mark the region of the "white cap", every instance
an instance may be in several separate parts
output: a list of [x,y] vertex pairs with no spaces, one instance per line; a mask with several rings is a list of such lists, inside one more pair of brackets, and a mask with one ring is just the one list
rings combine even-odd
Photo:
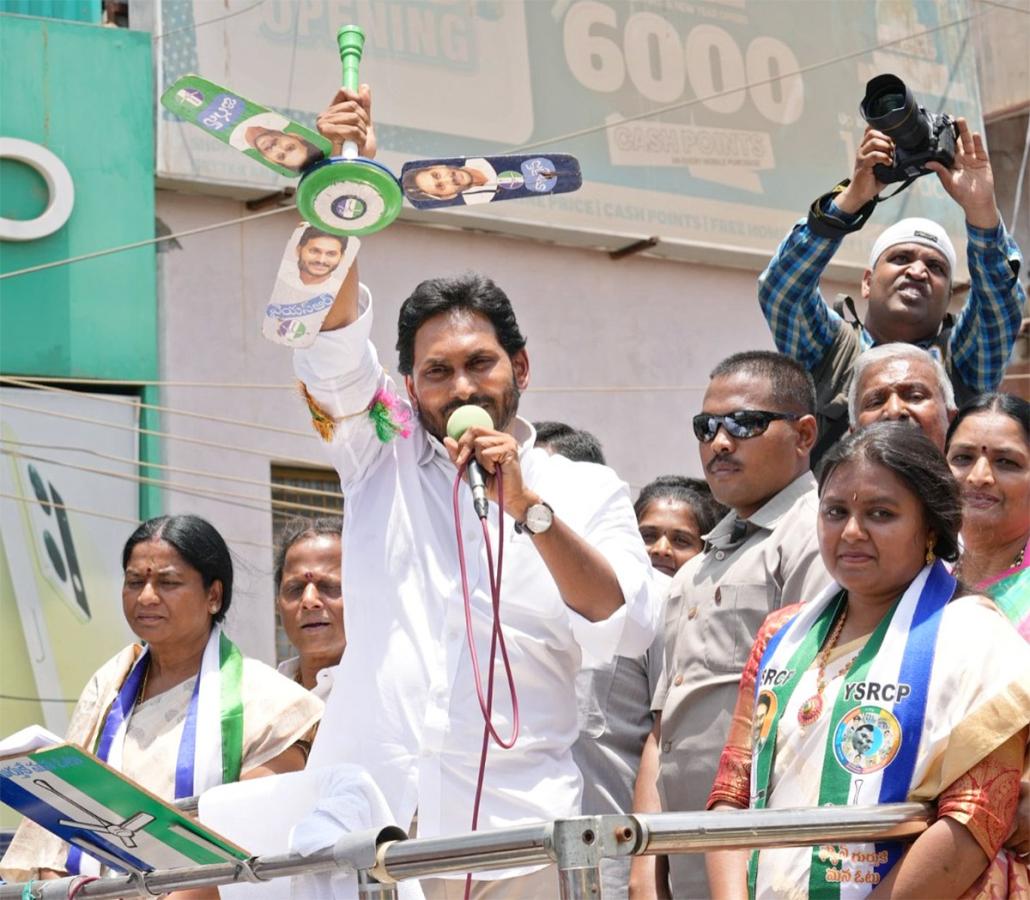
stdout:
[[949,281],[953,276],[956,264],[956,255],[954,247],[945,230],[936,222],[923,218],[914,217],[904,219],[884,230],[873,245],[869,260],[868,267],[872,269],[881,255],[889,248],[902,243],[918,243],[935,249],[946,258],[949,266]]

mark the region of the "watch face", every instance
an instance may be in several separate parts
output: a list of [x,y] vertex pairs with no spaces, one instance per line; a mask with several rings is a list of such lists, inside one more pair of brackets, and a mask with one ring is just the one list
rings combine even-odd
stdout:
[[553,514],[550,508],[542,504],[531,506],[527,511],[526,520],[526,525],[529,530],[534,533],[539,533],[550,527],[553,518]]

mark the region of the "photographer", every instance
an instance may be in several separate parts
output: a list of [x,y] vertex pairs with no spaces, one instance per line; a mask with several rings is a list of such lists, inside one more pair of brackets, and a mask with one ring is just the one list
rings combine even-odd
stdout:
[[923,169],[935,172],[946,192],[961,206],[966,216],[968,267],[972,278],[969,297],[955,321],[945,315],[952,288],[955,251],[943,227],[926,219],[905,219],[886,229],[876,242],[862,280],[861,297],[869,302],[865,322],[849,322],[827,305],[819,291],[819,280],[845,235],[860,228],[868,218],[885,183],[879,180],[873,166],[894,166],[896,145],[886,133],[868,127],[856,155],[852,178],[814,202],[810,214],[792,229],[759,279],[759,300],[778,349],[802,363],[811,373],[817,385],[820,439],[813,453],[813,465],[847,430],[847,391],[854,362],[861,352],[874,345],[896,341],[914,343],[941,357],[960,403],[977,393],[995,389],[1001,379],[1020,324],[1025,295],[1018,281],[1022,255],[1001,221],[994,194],[993,172],[981,137],[960,117],[953,165],[949,169],[938,162],[926,162]]

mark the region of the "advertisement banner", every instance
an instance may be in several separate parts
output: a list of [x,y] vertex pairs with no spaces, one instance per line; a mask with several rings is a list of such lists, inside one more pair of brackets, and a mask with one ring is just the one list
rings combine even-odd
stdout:
[[[59,395],[6,387],[0,389],[0,634],[0,681],[4,685],[0,714],[4,735],[38,722],[59,735],[64,734],[73,705],[93,672],[134,638],[121,611],[121,547],[138,522],[139,508],[138,467],[137,404],[111,402],[113,396]],[[9,824],[6,808],[0,825]]]
[[[786,0],[411,0],[314,0],[249,7],[247,0],[228,0],[218,20],[202,0],[160,0],[153,28],[160,35],[158,89],[192,70],[310,127],[341,81],[334,34],[341,24],[358,23],[367,33],[361,79],[373,85],[381,159],[395,169],[415,156],[497,155],[527,150],[571,153],[580,159],[585,187],[574,194],[431,214],[439,221],[461,216],[471,226],[513,231],[581,233],[608,247],[650,235],[660,238],[654,252],[678,256],[677,248],[692,245],[752,256],[767,255],[814,198],[848,175],[865,125],[857,110],[867,79],[887,71],[902,77],[927,109],[965,116],[980,128],[970,8],[966,0],[856,0],[847,4]],[[163,113],[159,126],[159,177],[268,192],[287,183],[188,125]],[[963,217],[932,176],[919,180],[844,247],[839,262],[861,264],[880,227],[903,215],[930,215],[960,237]]]

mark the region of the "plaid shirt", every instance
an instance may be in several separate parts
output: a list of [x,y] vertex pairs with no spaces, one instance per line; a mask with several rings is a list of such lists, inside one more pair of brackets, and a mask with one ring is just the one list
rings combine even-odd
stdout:
[[[967,224],[967,255],[971,281],[970,293],[949,337],[953,370],[969,388],[979,392],[996,389],[1003,376],[1020,325],[1026,297],[1017,277],[1023,261],[1018,247],[1000,222],[996,229],[980,229]],[[779,350],[802,363],[809,370],[816,369],[844,321],[823,299],[818,286],[821,274],[839,247],[840,241],[816,236],[807,228],[807,220],[802,218],[782,243],[759,280],[759,302]],[[874,346],[873,339],[863,326],[861,336],[863,350]],[[848,216],[831,204],[830,211],[846,220]]]

